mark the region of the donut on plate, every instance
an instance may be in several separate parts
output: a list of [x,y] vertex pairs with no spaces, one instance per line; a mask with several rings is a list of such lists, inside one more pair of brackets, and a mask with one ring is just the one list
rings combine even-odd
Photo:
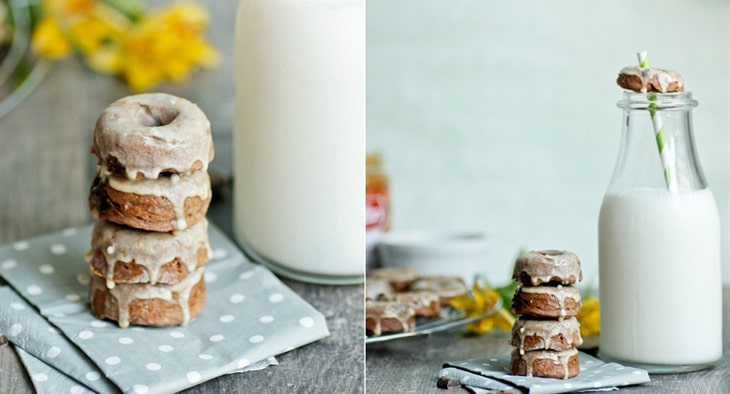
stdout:
[[377,302],[375,301],[366,301],[366,307],[365,326],[367,331],[373,335],[378,336],[384,333],[402,332],[409,331],[415,326],[415,311],[408,305],[402,303],[390,301]]
[[448,306],[451,299],[458,296],[465,295],[469,292],[466,284],[462,278],[457,276],[425,276],[419,278],[410,285],[409,290],[413,292],[429,292],[434,293],[439,296],[441,306]]
[[105,278],[107,288],[113,288],[118,283],[174,284],[180,282],[197,268],[204,266],[213,254],[208,241],[207,220],[204,219],[197,224],[185,230],[166,233],[148,232],[118,225],[108,221],[101,220],[97,221],[92,232],[91,249],[88,255],[92,273],[97,276]]

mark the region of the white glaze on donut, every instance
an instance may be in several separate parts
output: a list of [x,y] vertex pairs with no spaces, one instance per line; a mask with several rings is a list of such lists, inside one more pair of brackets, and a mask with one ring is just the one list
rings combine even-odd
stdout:
[[658,88],[661,93],[666,93],[668,88],[672,83],[676,82],[678,91],[682,91],[684,89],[682,76],[678,73],[674,71],[655,68],[642,69],[637,66],[631,66],[625,67],[620,71],[620,74],[634,76],[639,78],[642,86],[640,92],[646,93],[650,84],[656,88]]
[[130,322],[130,305],[134,300],[141,299],[158,299],[166,301],[173,301],[177,294],[177,304],[181,310],[183,319],[180,325],[186,325],[190,320],[191,315],[190,310],[189,299],[192,288],[201,281],[203,277],[203,268],[198,268],[179,283],[172,285],[128,284],[119,284],[112,289],[105,289],[103,280],[92,279],[91,284],[91,293],[93,297],[99,289],[109,293],[116,301],[118,312],[118,325],[123,328],[129,327]]
[[[518,349],[521,355],[525,353],[524,344],[526,337],[539,337],[545,350],[553,348],[552,338],[561,334],[563,335],[569,347],[578,346],[583,343],[579,329],[580,325],[575,317],[571,317],[561,321],[551,320],[542,320],[519,318],[515,323],[513,327],[513,332],[517,337],[519,341]],[[574,344],[574,337],[578,340]]]
[[209,260],[213,256],[208,240],[208,222],[204,218],[201,222],[185,230],[168,233],[149,232],[130,228],[102,220],[97,221],[92,232],[92,245],[89,257],[101,252],[106,262],[106,285],[110,290],[116,286],[113,279],[116,262],[128,263],[133,262],[143,267],[147,274],[148,284],[158,284],[161,266],[177,258],[187,269],[190,274],[195,270],[198,264],[198,250],[203,249],[207,250]]
[[150,93],[125,97],[113,103],[103,111],[97,120],[92,150],[98,157],[102,166],[106,166],[112,156],[125,168],[127,179],[137,179],[139,174],[148,179],[156,179],[161,172],[188,173],[199,167],[205,171],[213,157],[210,123],[198,106],[185,99],[162,93]]
[[534,373],[534,368],[533,363],[537,360],[549,360],[555,365],[560,365],[563,372],[563,379],[568,379],[570,376],[569,365],[569,361],[573,356],[578,357],[578,351],[574,348],[562,351],[556,351],[540,350],[527,352],[523,355],[519,355],[524,361],[526,365],[525,376],[532,377]]
[[517,291],[517,293],[538,294],[544,294],[555,298],[558,302],[560,310],[559,313],[559,320],[563,320],[567,313],[565,305],[566,299],[572,299],[580,308],[581,300],[580,290],[572,286],[567,286],[563,287],[539,286],[534,287],[522,286]]
[[537,286],[544,283],[553,282],[558,282],[564,284],[571,284],[582,280],[582,273],[580,260],[574,253],[562,250],[543,250],[541,251],[530,251],[520,256],[515,263],[513,278],[517,280],[522,280],[525,276],[529,278],[532,285]]
[[175,229],[180,230],[187,228],[184,205],[187,198],[197,197],[206,202],[211,196],[210,178],[206,170],[195,171],[187,175],[172,174],[171,176],[154,179],[130,180],[126,178],[110,174],[100,168],[99,175],[111,188],[121,192],[140,195],[150,195],[166,198],[172,205],[175,216],[172,224]]

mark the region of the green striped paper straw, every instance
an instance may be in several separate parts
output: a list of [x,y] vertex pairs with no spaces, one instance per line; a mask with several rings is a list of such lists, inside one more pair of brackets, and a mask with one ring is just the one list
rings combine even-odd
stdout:
[[[664,128],[660,114],[656,110],[657,106],[654,102],[649,105],[649,110],[655,135],[657,147],[660,154],[666,186],[671,191],[677,191],[676,182],[673,181],[673,174],[670,172],[674,164],[674,155],[673,140],[667,140],[665,133]],[[650,65],[646,51],[642,51],[637,54],[644,79],[648,76]],[[649,101],[656,101],[657,97],[655,93],[649,95]]]

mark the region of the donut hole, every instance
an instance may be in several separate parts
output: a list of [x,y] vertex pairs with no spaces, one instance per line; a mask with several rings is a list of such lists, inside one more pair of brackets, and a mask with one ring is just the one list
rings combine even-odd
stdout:
[[171,123],[179,116],[179,112],[177,109],[166,107],[152,106],[143,104],[139,104],[139,109],[136,113],[136,120],[140,125],[148,127],[158,127],[167,125]]

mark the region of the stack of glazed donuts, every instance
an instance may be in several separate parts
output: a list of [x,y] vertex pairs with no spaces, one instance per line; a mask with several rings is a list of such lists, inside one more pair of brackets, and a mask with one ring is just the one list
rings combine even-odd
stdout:
[[581,306],[580,291],[573,285],[582,280],[582,272],[580,262],[577,256],[571,252],[554,250],[527,252],[516,261],[513,278],[519,282],[520,286],[515,293],[512,304],[513,313],[521,315],[513,326],[511,343],[514,348],[511,357],[511,372],[516,375],[534,376],[566,379],[578,375],[580,368],[576,346],[582,344],[578,321],[575,317]]
[[96,123],[91,151],[98,159],[98,171],[91,188],[89,204],[92,215],[97,221],[92,232],[91,251],[86,255],[91,267],[90,302],[92,311],[97,318],[117,321],[120,327],[135,325],[161,326],[184,325],[202,311],[207,297],[202,269],[212,255],[205,216],[211,200],[211,188],[207,168],[214,155],[210,124],[203,112],[194,103],[168,94],[154,93],[125,97],[113,103],[102,112]]

